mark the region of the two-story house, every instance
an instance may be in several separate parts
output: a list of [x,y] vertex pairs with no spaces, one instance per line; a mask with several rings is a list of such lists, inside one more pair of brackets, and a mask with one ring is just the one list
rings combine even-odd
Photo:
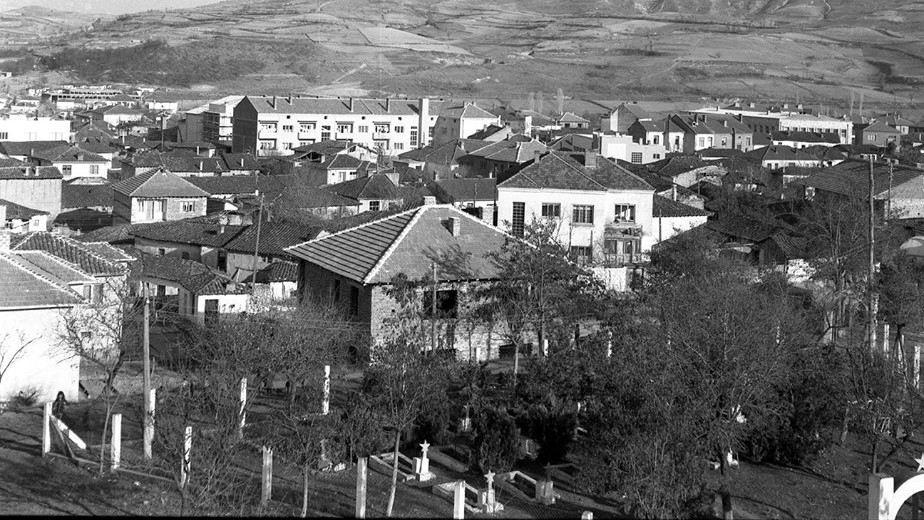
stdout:
[[330,185],[325,188],[333,193],[355,201],[359,204],[359,212],[368,211],[381,211],[402,205],[404,194],[388,176],[383,174],[374,174],[365,177]]
[[62,175],[56,167],[48,166],[19,165],[15,166],[0,167],[0,198],[36,210],[48,213],[48,218],[53,221],[61,211],[62,205]]
[[56,166],[62,174],[63,180],[67,181],[77,178],[89,178],[106,179],[111,160],[92,152],[83,149],[75,145],[71,145],[58,148],[54,148],[38,152],[30,156],[30,160],[38,166]]
[[432,142],[437,146],[456,139],[465,139],[482,130],[492,125],[501,126],[500,117],[485,110],[472,103],[465,102],[461,105],[448,106],[442,108],[434,124]]
[[206,215],[208,193],[182,178],[164,169],[159,169],[126,179],[112,185],[113,195],[113,224],[158,222],[169,220],[177,220]]
[[551,152],[500,179],[497,189],[498,225],[509,227],[513,236],[522,236],[526,225],[535,220],[545,219],[552,220],[558,224],[558,239],[581,261],[588,263],[626,264],[640,261],[640,253],[650,250],[656,239],[652,226],[652,211],[654,188],[629,171],[590,151],[580,156]]

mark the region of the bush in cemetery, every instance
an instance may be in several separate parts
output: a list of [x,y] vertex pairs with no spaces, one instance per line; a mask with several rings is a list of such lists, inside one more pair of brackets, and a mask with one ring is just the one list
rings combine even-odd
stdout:
[[374,454],[380,453],[389,448],[389,438],[383,428],[384,419],[375,406],[359,394],[353,394],[342,411],[338,439],[339,444],[343,446],[346,458],[351,461]]
[[483,472],[492,471],[496,472],[509,471],[519,458],[519,431],[513,418],[505,410],[491,406],[485,406],[477,409],[473,422],[474,437],[473,448],[473,456],[479,468]]
[[544,463],[555,463],[563,461],[567,455],[574,440],[574,436],[577,425],[577,417],[574,410],[564,410],[560,405],[549,407],[539,404],[529,408],[521,421],[518,421],[526,435],[533,439],[539,444],[538,461]]

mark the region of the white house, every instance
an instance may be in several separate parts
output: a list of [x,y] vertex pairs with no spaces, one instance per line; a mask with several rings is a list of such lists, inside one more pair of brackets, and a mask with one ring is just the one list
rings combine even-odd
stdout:
[[653,227],[658,243],[662,241],[706,223],[710,213],[703,210],[666,197],[655,195],[653,203]]
[[66,120],[47,117],[31,117],[24,114],[10,114],[0,117],[0,141],[68,141],[70,136],[70,121]]
[[48,228],[48,212],[32,209],[6,200],[0,199],[0,223],[6,229],[16,233],[24,233],[34,231],[46,231]]
[[497,187],[498,224],[503,227],[508,225],[513,236],[522,236],[526,225],[534,220],[551,219],[559,224],[559,239],[578,258],[588,263],[604,263],[617,266],[642,261],[641,253],[648,251],[657,239],[652,220],[654,188],[632,173],[593,152],[577,155],[551,152],[504,176]]
[[479,107],[475,104],[466,102],[460,106],[452,106],[441,109],[433,128],[433,143],[438,146],[450,141],[468,138],[490,126],[501,126],[500,116],[495,115]]

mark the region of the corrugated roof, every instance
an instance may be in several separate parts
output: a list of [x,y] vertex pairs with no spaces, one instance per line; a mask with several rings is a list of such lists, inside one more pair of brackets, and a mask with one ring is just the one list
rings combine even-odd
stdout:
[[188,181],[166,170],[158,169],[120,181],[112,186],[113,191],[132,197],[208,197],[209,193],[192,184]]
[[[499,267],[488,255],[502,247],[508,236],[499,230],[461,211],[446,205],[422,206],[292,247],[288,249],[291,254],[335,273],[365,284],[388,284],[396,274],[402,273],[411,279],[419,279],[431,272],[431,263],[437,263],[439,280],[460,280],[493,279],[499,275]],[[460,219],[460,234],[454,237],[447,227],[449,217]]]
[[43,270],[21,258],[14,252],[0,252],[0,308],[11,308],[57,306],[71,306],[81,303],[82,299],[75,293],[68,288],[64,282]]
[[94,276],[108,276],[125,274],[124,265],[111,261],[87,248],[79,241],[49,232],[33,232],[25,234],[11,236],[11,249],[15,251],[33,251],[38,250],[45,251],[62,259],[78,266],[85,272]]

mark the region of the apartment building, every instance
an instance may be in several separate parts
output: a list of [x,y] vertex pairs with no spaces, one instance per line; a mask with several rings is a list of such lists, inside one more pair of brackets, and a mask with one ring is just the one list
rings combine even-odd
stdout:
[[395,155],[426,145],[430,140],[437,117],[437,102],[431,103],[430,99],[411,100],[399,98],[378,99],[259,96],[246,96],[233,110],[232,150],[236,153],[252,152],[258,155],[291,155],[297,147],[330,140],[350,141],[375,150],[382,149],[386,154]]
[[10,114],[0,118],[0,141],[68,141],[70,136],[70,121],[48,117],[32,117],[25,114]]

